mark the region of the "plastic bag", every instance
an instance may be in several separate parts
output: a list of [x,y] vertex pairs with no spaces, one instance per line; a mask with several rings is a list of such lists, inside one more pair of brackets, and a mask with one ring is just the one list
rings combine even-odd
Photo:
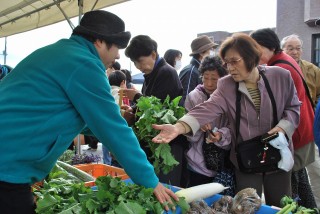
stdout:
[[230,196],[225,196],[227,195],[223,196],[218,200],[211,206],[214,211],[215,214],[227,214],[232,213],[233,198]]
[[237,193],[234,198],[232,209],[232,212],[235,214],[253,214],[260,209],[261,205],[262,204],[261,199],[254,188],[245,188]]

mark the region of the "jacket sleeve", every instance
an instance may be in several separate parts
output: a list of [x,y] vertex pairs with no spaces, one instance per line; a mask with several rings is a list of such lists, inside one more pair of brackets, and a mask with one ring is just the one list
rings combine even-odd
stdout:
[[137,101],[140,97],[144,96],[140,93],[138,93],[134,96],[133,101],[135,103],[137,103]]
[[105,146],[113,153],[126,172],[135,183],[150,188],[150,187],[155,188],[159,181],[154,172],[154,169],[147,159],[145,152],[140,147],[138,140],[133,131],[127,124],[124,118],[121,116],[119,107],[115,101],[111,93],[111,89],[105,74],[104,67],[96,65],[99,63],[86,62],[88,63],[83,63],[79,69],[75,70],[73,75],[70,79],[67,87],[66,92],[75,109],[78,111],[79,115],[84,121],[92,132],[101,142]]
[[[198,105],[197,105],[184,116],[178,120],[187,123],[190,127],[192,131],[190,134],[194,135],[200,128],[201,127],[206,124],[211,123],[219,119],[225,114],[227,106],[226,102],[223,95],[220,90],[219,83],[218,81],[218,87],[216,90],[210,97],[207,101]],[[207,116],[210,115],[210,117]]]
[[194,103],[192,98],[190,94],[189,93],[186,97],[185,101],[184,106],[187,112],[191,110],[196,104]]
[[221,140],[218,142],[219,146],[225,149],[230,149],[231,145],[232,135],[231,137],[230,129],[227,127],[223,127],[219,129],[218,128],[218,132],[222,133],[221,134]]
[[182,103],[183,105],[186,98],[187,95],[200,83],[199,78],[199,73],[196,67],[195,66],[191,66],[188,71],[186,71],[184,75],[180,77],[181,85],[182,83],[183,91]]

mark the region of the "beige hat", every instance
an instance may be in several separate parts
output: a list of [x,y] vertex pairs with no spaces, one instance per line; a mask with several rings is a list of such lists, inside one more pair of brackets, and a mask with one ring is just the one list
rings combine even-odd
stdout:
[[191,52],[190,56],[201,53],[212,48],[215,48],[219,45],[215,43],[206,35],[201,35],[192,41],[191,45],[192,53]]

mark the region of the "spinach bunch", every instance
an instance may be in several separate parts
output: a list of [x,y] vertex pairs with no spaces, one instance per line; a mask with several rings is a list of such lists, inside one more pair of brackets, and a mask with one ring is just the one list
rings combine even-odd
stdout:
[[140,97],[137,103],[138,110],[136,114],[139,118],[134,127],[133,128],[134,131],[139,140],[146,142],[151,151],[152,155],[149,159],[153,164],[156,173],[159,174],[160,170],[163,174],[167,174],[174,169],[173,168],[179,164],[172,155],[171,150],[169,144],[156,144],[152,142],[152,138],[153,138],[160,132],[153,129],[151,124],[173,124],[185,114],[185,109],[178,104],[182,96],[177,97],[171,101],[169,96],[167,96],[163,103],[159,98],[152,96],[148,97]]
[[[91,194],[87,194],[80,198],[80,202],[82,207],[82,213],[101,213],[116,214],[137,213],[144,214],[149,213],[158,214],[162,214],[164,210],[163,209],[161,204],[156,198],[153,193],[153,188],[146,188],[142,186],[131,183],[126,184],[126,183],[120,180],[120,178],[114,178],[108,175],[109,176],[102,176],[97,178],[96,183],[97,187],[97,191],[93,191]],[[189,206],[183,197],[179,197],[179,202],[175,202],[172,198],[172,200],[176,205],[180,206],[182,212],[185,213],[189,208]]]

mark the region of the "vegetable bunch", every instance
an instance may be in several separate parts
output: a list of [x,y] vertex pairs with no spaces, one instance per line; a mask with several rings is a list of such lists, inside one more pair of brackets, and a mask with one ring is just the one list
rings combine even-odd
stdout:
[[43,182],[42,187],[33,189],[33,191],[36,197],[36,203],[37,207],[36,209],[36,213],[47,214],[54,214],[62,212],[66,214],[70,213],[78,213],[81,209],[79,202],[79,195],[87,194],[92,189],[85,187],[83,182],[76,177],[69,173],[58,165],[56,164],[47,177]]
[[101,159],[102,158],[98,155],[96,155],[92,154],[88,155],[85,153],[81,154],[77,154],[72,157],[72,165],[83,164],[94,163],[98,163]]
[[[109,175],[98,177],[96,181],[97,190],[93,190],[89,187],[84,186],[83,182],[79,182],[72,179],[67,179],[65,175],[62,176],[58,168],[54,172],[50,173],[50,179],[44,181],[43,188],[34,191],[37,206],[36,212],[43,214],[71,214],[75,213],[84,214],[98,213],[119,214],[130,214],[134,213],[145,214],[149,212],[156,214],[162,214],[164,211],[162,206],[153,193],[153,188],[147,188],[134,184],[126,184],[118,178],[114,178]],[[179,205],[184,214],[190,207],[184,199],[185,198],[179,198],[180,200],[174,206]]]
[[160,132],[153,129],[151,124],[173,124],[185,114],[185,109],[178,105],[181,98],[181,96],[177,97],[171,101],[169,96],[167,96],[163,103],[158,98],[153,96],[139,98],[137,105],[138,109],[136,114],[139,118],[134,127],[133,128],[134,131],[139,140],[146,142],[151,151],[152,155],[149,159],[153,164],[156,173],[159,174],[160,170],[164,174],[169,173],[173,168],[179,164],[172,155],[170,145],[168,144],[156,144],[152,142],[152,138],[153,138]]
[[[162,206],[156,198],[153,193],[153,188],[145,188],[141,186],[134,184],[126,184],[118,178],[113,178],[110,176],[102,176],[97,178],[96,183],[97,187],[97,191],[93,191],[89,194],[84,195],[80,198],[80,202],[82,207],[82,213],[98,213],[119,214],[140,213],[142,214],[147,213],[162,214],[163,210]],[[189,208],[189,206],[183,198],[179,198],[180,200],[175,205],[179,205],[184,214]],[[173,203],[175,201],[172,199]]]
[[59,162],[60,161],[73,165],[82,164],[94,163],[98,163],[101,159],[102,158],[98,155],[92,154],[92,153],[88,155],[88,154],[85,153],[81,154],[75,154],[75,152],[70,150],[66,150],[59,158]]
[[275,214],[286,214],[290,213],[301,214],[319,214],[319,209],[315,208],[311,209],[303,207],[304,206],[299,206],[297,201],[299,200],[298,198],[294,199],[290,198],[292,197],[285,196],[281,199],[280,204],[282,207],[282,209]]

